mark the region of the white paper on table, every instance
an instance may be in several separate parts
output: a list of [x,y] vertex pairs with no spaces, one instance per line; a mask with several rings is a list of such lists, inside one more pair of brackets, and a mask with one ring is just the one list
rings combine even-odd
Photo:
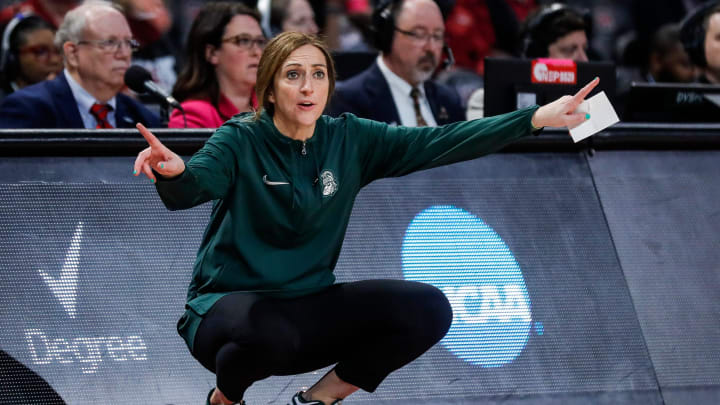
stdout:
[[613,107],[605,93],[603,91],[582,102],[575,112],[578,113],[590,114],[590,118],[578,126],[569,130],[573,141],[576,143],[618,122],[619,119]]

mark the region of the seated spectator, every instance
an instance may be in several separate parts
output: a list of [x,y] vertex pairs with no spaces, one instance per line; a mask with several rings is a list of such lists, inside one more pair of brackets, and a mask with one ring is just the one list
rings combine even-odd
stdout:
[[677,23],[684,16],[709,0],[664,0],[660,3],[656,0],[634,0],[629,2],[612,2],[623,7],[629,14],[632,33],[630,37],[631,41],[628,45],[629,56],[622,62],[637,65],[641,65],[648,60],[650,47],[654,36],[663,25]]
[[[188,61],[179,76],[172,93],[184,109],[188,127],[201,128],[217,128],[237,113],[251,111],[257,106],[254,94],[258,63],[266,41],[260,26],[260,17],[257,12],[239,3],[221,2],[209,3],[200,11],[192,25],[187,44]],[[174,110],[167,125],[172,128],[181,128],[185,126],[184,120],[180,111]]]
[[325,10],[326,14],[326,21],[323,31],[325,35],[325,41],[330,49],[334,51],[367,52],[373,50],[369,44],[372,42],[371,22],[372,8],[367,0],[330,0],[326,2]]
[[134,37],[141,46],[133,56],[133,64],[141,66],[150,72],[155,82],[163,89],[169,93],[172,89],[177,78],[176,63],[181,46],[172,36],[171,31],[173,20],[170,11],[163,0],[114,0],[115,4],[119,5],[124,12]]
[[[527,17],[521,30],[523,56],[527,58],[544,58],[571,59],[577,62],[588,62],[588,33],[590,29],[590,23],[589,16],[579,11],[560,3],[553,3],[542,7]],[[475,119],[484,117],[484,88],[478,88],[468,97],[466,115],[468,119]]]
[[697,77],[696,68],[691,62],[680,40],[680,27],[676,24],[667,24],[659,29],[652,39],[647,67],[646,81],[651,83],[658,82],[669,82],[686,83],[695,81]]
[[590,20],[577,10],[560,3],[553,3],[540,9],[536,13],[529,16],[523,26],[523,55],[528,58],[544,58],[571,59],[575,61],[588,62],[588,32],[590,28]]
[[315,15],[310,3],[306,0],[271,0],[270,18],[271,34],[274,36],[281,32],[290,31],[296,31],[308,34],[317,34],[319,29],[315,20]]
[[700,68],[701,72],[698,82],[708,84],[720,85],[720,2],[709,2],[691,12],[682,23],[681,32],[681,39],[686,50],[692,62]]
[[698,70],[691,62],[680,40],[680,27],[676,24],[666,24],[657,31],[650,42],[650,49],[642,53],[647,56],[647,60],[639,67],[629,65],[617,66],[615,108],[620,111],[626,111],[628,101],[633,83],[640,82],[657,83],[655,82],[688,83],[697,80]]
[[140,104],[129,97],[119,93],[124,86],[123,77],[131,62],[131,53],[137,46],[124,15],[109,3],[102,1],[88,1],[68,13],[56,34],[55,45],[63,51],[65,70],[53,80],[44,81],[17,91],[5,98],[0,106],[0,128],[93,128],[134,127],[137,122],[156,127],[160,119]]
[[401,0],[386,2],[376,9],[373,15],[373,23],[376,34],[376,47],[382,51],[374,64],[364,71],[337,86],[328,111],[330,115],[336,116],[344,112],[350,112],[360,117],[405,126],[435,126],[466,119],[458,95],[451,89],[430,80],[440,63],[444,42],[444,25],[439,6],[432,0]]
[[[170,11],[173,22],[173,26],[170,31],[174,34],[173,39],[179,44],[181,49],[185,47],[185,41],[188,36],[191,26],[200,10],[208,3],[208,0],[184,0],[180,1],[169,1],[166,3]],[[240,2],[252,9],[257,9],[261,14],[261,27],[263,27],[264,32],[269,33],[269,16],[270,0],[235,0],[235,2]],[[181,53],[179,56],[184,57]],[[185,62],[183,57],[182,62]]]
[[66,13],[81,3],[81,0],[29,0],[10,5],[0,11],[0,26],[5,26],[12,18],[18,14],[34,14],[46,20],[55,30],[59,27]]
[[531,10],[537,6],[536,0],[457,0],[446,21],[448,45],[452,48],[456,61],[456,67],[472,71],[480,75],[484,75],[484,57],[518,56],[519,22],[525,19]]
[[38,16],[20,14],[9,23],[4,32],[0,60],[0,99],[16,90],[41,81],[55,78],[62,69],[62,57],[53,42],[55,31],[51,25]]

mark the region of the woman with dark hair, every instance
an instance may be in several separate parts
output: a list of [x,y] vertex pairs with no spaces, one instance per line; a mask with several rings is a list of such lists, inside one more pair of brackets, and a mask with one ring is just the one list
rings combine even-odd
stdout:
[[53,42],[55,30],[49,23],[37,16],[18,14],[6,27],[2,41],[2,53],[0,63],[0,90],[6,95],[16,90],[44,80],[52,79],[63,69],[62,58]]
[[333,274],[356,195],[362,187],[379,178],[390,177],[479,157],[545,126],[575,126],[589,117],[573,112],[598,82],[597,78],[574,96],[566,96],[542,107],[534,106],[504,115],[434,127],[392,126],[346,114],[336,118],[321,115],[336,84],[333,63],[326,46],[312,35],[286,31],[270,41],[258,67],[257,91],[260,108],[256,113],[237,116],[221,127],[187,163],[164,145],[142,125],[136,126],[151,146],[139,153],[134,165],[135,174],[144,173],[155,183],[160,197],[169,209],[185,209],[215,199],[214,210],[200,247],[188,294],[187,309],[177,326],[195,359],[216,374],[217,386],[208,393],[207,404],[239,403],[250,384],[273,375],[291,375],[336,365],[306,392],[297,392],[290,404],[335,405],[359,388],[372,393],[387,375],[418,357],[446,335],[453,317],[449,301],[438,288],[421,283],[402,280],[369,280],[336,284]]
[[[175,84],[173,94],[180,102],[185,112],[188,127],[205,128],[217,128],[237,113],[255,110],[254,88],[258,64],[266,39],[260,26],[260,17],[257,12],[240,3],[222,2],[213,2],[206,5],[198,14],[192,25],[187,42],[188,59]],[[176,109],[171,115],[168,126],[172,128],[184,127],[183,115]]]
[[523,55],[527,58],[542,58],[569,59],[579,62],[588,62],[588,35],[591,28],[589,14],[561,3],[552,3],[538,9],[535,13],[528,16],[521,29],[523,40]]
[[308,0],[272,0],[270,12],[270,25],[273,36],[286,31],[295,31],[308,34],[316,34],[320,31],[315,20],[315,15],[313,9]]

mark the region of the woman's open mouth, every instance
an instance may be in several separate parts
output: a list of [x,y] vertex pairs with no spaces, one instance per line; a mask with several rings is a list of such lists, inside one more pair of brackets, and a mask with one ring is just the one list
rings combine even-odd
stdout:
[[302,103],[298,103],[298,107],[302,110],[312,110],[315,105],[314,103],[310,102],[300,102]]

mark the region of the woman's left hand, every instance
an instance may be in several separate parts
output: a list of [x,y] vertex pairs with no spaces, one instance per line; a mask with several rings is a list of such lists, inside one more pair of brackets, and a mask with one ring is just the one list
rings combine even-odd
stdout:
[[590,118],[586,113],[575,113],[578,107],[584,100],[587,95],[596,87],[599,82],[599,78],[596,78],[572,96],[564,96],[537,109],[532,119],[532,125],[537,128],[544,127],[561,127],[574,128]]

